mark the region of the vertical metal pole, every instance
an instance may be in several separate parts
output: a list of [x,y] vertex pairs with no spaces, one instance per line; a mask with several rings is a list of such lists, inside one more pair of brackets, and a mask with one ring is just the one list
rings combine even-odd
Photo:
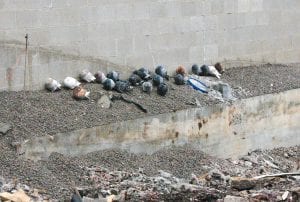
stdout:
[[25,66],[24,73],[24,92],[26,89],[26,76],[27,72],[26,74],[27,70],[27,63],[28,49],[28,35],[26,32],[25,38],[26,42],[25,51],[25,64],[24,68]]

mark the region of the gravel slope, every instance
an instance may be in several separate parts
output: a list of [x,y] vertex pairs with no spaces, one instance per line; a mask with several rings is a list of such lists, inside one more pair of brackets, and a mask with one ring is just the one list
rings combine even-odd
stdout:
[[[171,172],[178,177],[186,177],[193,173],[201,174],[214,167],[224,167],[225,171],[234,174],[236,166],[228,161],[207,156],[201,152],[184,148],[176,148],[160,151],[151,155],[136,155],[120,151],[112,150],[92,153],[83,157],[69,158],[59,154],[53,154],[48,160],[35,163],[18,158],[10,144],[11,142],[47,134],[53,134],[86,127],[90,127],[116,121],[169,112],[192,107],[190,103],[196,97],[203,107],[221,102],[206,95],[200,94],[187,86],[173,86],[172,81],[168,83],[172,89],[166,97],[160,97],[154,91],[150,96],[140,92],[140,88],[135,88],[132,93],[126,96],[144,105],[149,110],[148,114],[143,113],[133,105],[118,101],[114,102],[111,109],[103,109],[96,105],[102,91],[102,86],[97,84],[87,84],[86,88],[91,90],[91,100],[78,102],[71,98],[71,91],[63,90],[56,93],[50,93],[46,91],[24,92],[0,92],[0,122],[8,122],[14,127],[6,136],[0,136],[0,172],[7,177],[16,177],[26,184],[47,189],[52,197],[60,199],[70,196],[70,183],[73,179],[78,184],[83,185],[87,182],[79,177],[84,173],[83,166],[101,165],[110,169],[136,170],[140,167],[144,169],[147,174],[152,175],[156,173],[157,169],[161,169]],[[233,87],[235,95],[239,98],[245,98],[265,94],[278,92],[296,88],[300,88],[300,64],[290,66],[282,65],[265,65],[228,69],[222,77],[223,81],[227,82]],[[299,147],[289,149],[299,154]]]

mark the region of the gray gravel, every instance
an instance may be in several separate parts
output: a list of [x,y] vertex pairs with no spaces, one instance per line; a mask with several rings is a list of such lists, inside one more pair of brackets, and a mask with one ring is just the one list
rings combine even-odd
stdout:
[[[70,195],[70,185],[72,180],[81,185],[88,183],[85,179],[80,178],[84,173],[83,166],[101,165],[112,170],[136,170],[142,167],[147,175],[155,175],[158,169],[163,169],[179,177],[188,177],[191,173],[202,174],[213,168],[219,168],[230,174],[238,173],[239,167],[229,161],[211,157],[199,151],[192,150],[188,148],[175,148],[163,150],[150,155],[136,155],[121,151],[112,150],[92,153],[83,157],[71,158],[55,153],[46,161],[32,162],[18,158],[10,145],[12,141],[16,141],[46,134],[51,134],[118,121],[184,109],[192,107],[189,103],[196,97],[203,107],[221,102],[217,100],[197,92],[187,86],[177,86],[169,82],[172,90],[164,97],[158,96],[154,91],[150,96],[141,92],[139,88],[135,88],[127,97],[134,100],[143,105],[149,110],[148,114],[143,113],[133,105],[118,101],[114,102],[111,109],[103,109],[95,104],[103,91],[101,84],[86,84],[85,87],[91,91],[91,100],[78,102],[71,98],[72,92],[65,90],[54,93],[50,93],[46,91],[24,92],[0,92],[0,122],[10,123],[13,129],[4,136],[0,136],[0,173],[7,177],[15,177],[25,183],[34,187],[46,189],[54,198],[62,199]],[[280,65],[267,65],[228,69],[221,79],[229,83],[235,91],[235,95],[242,98],[283,91],[300,87],[300,65],[296,64],[292,66]],[[287,149],[293,153],[300,153],[299,147]],[[274,150],[271,154],[283,156],[281,150]],[[300,158],[297,156],[290,159]]]

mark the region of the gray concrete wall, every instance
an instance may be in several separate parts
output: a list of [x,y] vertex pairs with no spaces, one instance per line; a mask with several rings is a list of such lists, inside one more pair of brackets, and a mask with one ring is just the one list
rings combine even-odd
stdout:
[[192,147],[199,149],[212,155],[227,158],[246,154],[248,151],[256,149],[270,149],[276,147],[292,146],[299,145],[300,141],[300,89],[296,89],[276,94],[269,94],[238,101],[230,106],[223,106],[219,105],[201,108],[190,109],[132,120],[109,124],[92,128],[73,131],[52,136],[38,137],[31,140],[23,144],[21,149],[25,153],[25,157],[35,160],[48,157],[53,152],[57,152],[68,155],[75,156],[101,150],[113,148],[124,149],[135,153],[144,152],[151,153],[167,146],[175,145],[178,146],[188,144]]
[[[75,75],[82,69],[87,67],[94,71],[100,69],[104,70],[119,67],[125,71],[135,67],[146,66],[152,68],[159,64],[165,64],[170,71],[175,69],[178,64],[189,66],[193,63],[213,63],[217,61],[222,61],[229,66],[235,65],[267,62],[274,63],[300,62],[300,0],[152,0],[8,0],[0,0],[0,89],[18,90],[24,88],[24,75],[27,88],[40,88],[43,81],[50,75],[60,80],[67,75]],[[24,72],[25,61],[24,57],[25,41],[24,37],[27,32],[29,36],[29,50],[26,74]]]

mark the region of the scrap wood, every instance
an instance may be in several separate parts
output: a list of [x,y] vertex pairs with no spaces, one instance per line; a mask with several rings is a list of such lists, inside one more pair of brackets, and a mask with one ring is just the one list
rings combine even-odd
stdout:
[[31,199],[30,198],[28,195],[26,195],[24,191],[20,189],[20,190],[17,191],[13,193],[10,193],[6,192],[0,193],[0,199],[3,201],[21,202],[30,202]]
[[116,100],[120,100],[124,101],[128,103],[134,104],[145,113],[146,113],[149,111],[140,104],[136,102],[123,97],[122,95],[118,96],[114,95],[113,96],[111,99],[112,101]]
[[254,177],[254,179],[260,179],[268,177],[276,177],[291,176],[300,175],[300,172],[293,172],[291,173],[285,173],[271,174],[267,175],[269,174],[265,175],[262,175]]

